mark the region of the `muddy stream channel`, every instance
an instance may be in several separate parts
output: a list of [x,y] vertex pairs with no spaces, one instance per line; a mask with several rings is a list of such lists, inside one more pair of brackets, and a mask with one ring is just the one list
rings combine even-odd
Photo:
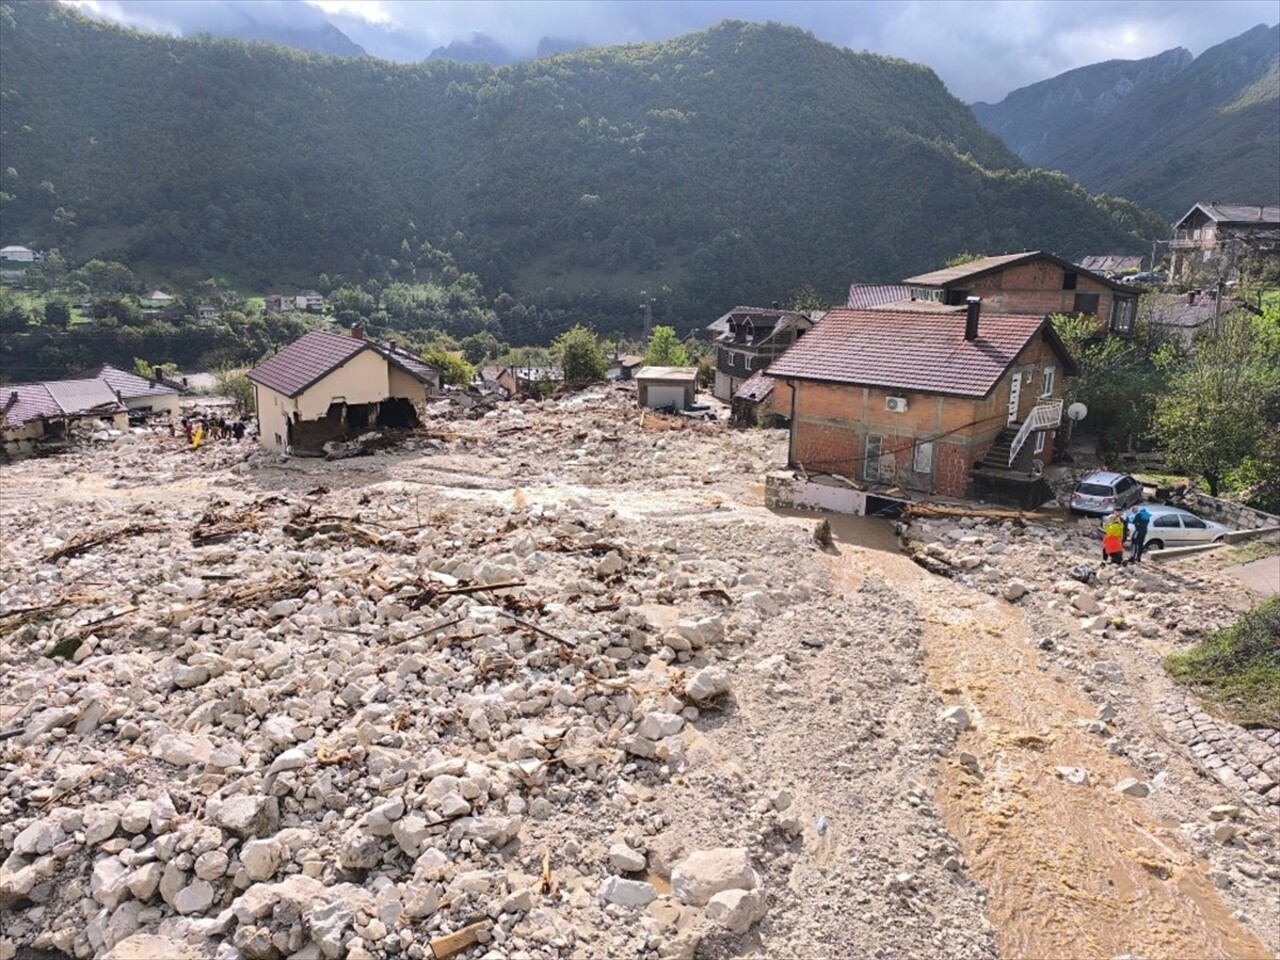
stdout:
[[[1077,719],[1094,717],[1096,708],[1057,666],[1042,666],[1020,609],[923,572],[901,552],[884,548],[888,524],[859,518],[831,518],[841,555],[832,557],[833,574],[853,586],[870,573],[891,583],[923,620],[927,681],[944,704],[964,706],[973,725],[961,735],[954,755],[943,759],[937,801],[951,833],[960,842],[973,875],[988,891],[988,919],[996,927],[1001,956],[1024,958],[1110,958],[1130,954],[1147,958],[1267,958],[1273,954],[1237,921],[1207,876],[1208,865],[1186,849],[1176,833],[1177,824],[1153,819],[1138,799],[1119,794],[1110,787],[1128,777],[1142,777],[1124,758],[1109,755],[1102,739],[1076,726]],[[1093,787],[1075,787],[1057,776],[1058,765],[1087,769]],[[961,750],[977,757],[977,772],[956,761]]]

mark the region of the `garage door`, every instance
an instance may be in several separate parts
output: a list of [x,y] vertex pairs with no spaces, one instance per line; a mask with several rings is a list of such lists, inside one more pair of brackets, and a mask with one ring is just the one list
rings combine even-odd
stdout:
[[652,408],[658,408],[674,404],[676,408],[680,410],[684,409],[684,402],[685,392],[684,387],[652,384],[648,386],[647,399],[647,407]]

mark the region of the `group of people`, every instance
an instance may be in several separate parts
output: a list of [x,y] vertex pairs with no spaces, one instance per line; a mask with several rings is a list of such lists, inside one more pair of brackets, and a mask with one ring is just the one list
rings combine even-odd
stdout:
[[[1104,518],[1102,523],[1103,541],[1103,561],[1121,565],[1125,563],[1140,563],[1142,557],[1151,516],[1143,505],[1135,504],[1126,512],[1116,511]],[[1127,540],[1130,544],[1130,555],[1126,561],[1125,555],[1125,544]]]
[[221,417],[209,417],[205,418],[183,417],[181,423],[182,433],[193,450],[197,449],[207,440],[233,439],[237,441],[242,440],[246,433],[246,424],[241,419],[231,420]]

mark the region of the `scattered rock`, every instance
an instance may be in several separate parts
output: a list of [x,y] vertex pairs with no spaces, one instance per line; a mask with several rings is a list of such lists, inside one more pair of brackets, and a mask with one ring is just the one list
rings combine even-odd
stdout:
[[754,890],[760,885],[759,875],[751,865],[747,851],[742,848],[716,848],[694,852],[674,868],[671,877],[672,892],[682,903],[703,907],[715,894],[728,890]]

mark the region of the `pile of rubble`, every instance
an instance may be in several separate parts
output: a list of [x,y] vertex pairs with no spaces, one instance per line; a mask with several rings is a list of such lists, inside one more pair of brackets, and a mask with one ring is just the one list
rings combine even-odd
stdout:
[[[831,571],[804,523],[745,521],[731,503],[779,452],[778,436],[640,416],[623,393],[599,391],[563,401],[505,405],[474,420],[433,422],[406,452],[348,461],[284,461],[246,444],[214,444],[194,453],[164,437],[5,468],[0,629],[6,652],[0,706],[0,842],[8,853],[0,872],[1,960],[27,947],[85,956],[324,958],[718,956],[761,941],[770,953],[874,941],[895,954],[939,949],[969,957],[995,954],[977,888],[967,882],[923,785],[947,736],[921,678],[911,617],[874,584],[848,600],[831,592]],[[750,766],[762,729],[779,729],[820,682],[834,741]],[[869,884],[859,917],[831,914],[831,849],[866,851],[852,876]],[[827,760],[853,722],[869,725],[863,763]],[[801,761],[828,773],[812,803],[789,779]],[[791,886],[814,854],[815,890]]]

